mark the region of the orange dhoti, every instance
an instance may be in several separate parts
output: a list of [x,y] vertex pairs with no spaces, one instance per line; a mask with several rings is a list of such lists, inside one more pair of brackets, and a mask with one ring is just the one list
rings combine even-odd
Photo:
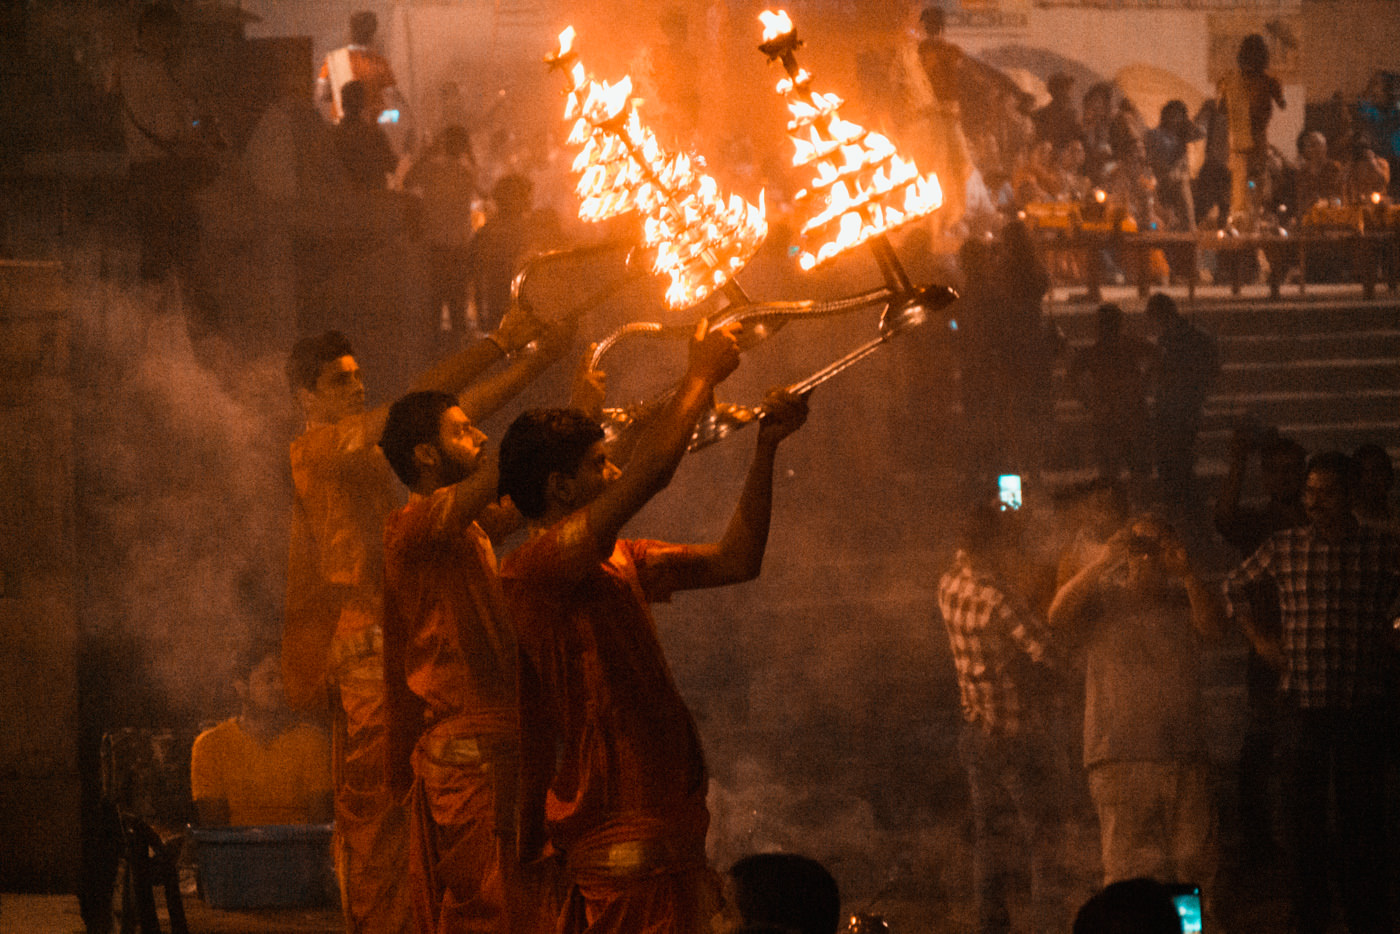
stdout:
[[405,807],[390,790],[386,769],[387,751],[382,652],[376,624],[351,641],[338,638],[333,649],[337,660],[333,675],[339,701],[335,712],[334,763],[336,829],[334,852],[347,928],[349,934],[403,934],[411,930],[411,910],[406,878],[408,851],[408,820]]
[[572,883],[560,928],[561,934],[636,934],[640,932],[666,932],[670,934],[705,934],[721,906],[719,877],[705,862],[705,829],[709,819],[702,802],[696,807],[684,808],[686,815],[674,814],[664,821],[636,817],[612,821],[580,840],[568,853],[568,870]]
[[547,934],[555,929],[557,902],[552,879],[518,864],[513,843],[518,756],[513,739],[428,734],[413,752],[414,781],[408,807],[413,825],[410,837],[409,876],[418,931],[422,934]]

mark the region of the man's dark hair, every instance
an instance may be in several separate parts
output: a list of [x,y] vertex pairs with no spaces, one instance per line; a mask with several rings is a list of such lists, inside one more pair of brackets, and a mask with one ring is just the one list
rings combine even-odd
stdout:
[[1113,883],[1094,895],[1080,908],[1073,923],[1072,934],[1181,934],[1181,921],[1169,889],[1163,884],[1151,878],[1134,878]]
[[1145,313],[1148,318],[1168,321],[1180,315],[1177,303],[1171,296],[1161,292],[1155,292],[1149,298],[1146,304]]
[[1373,465],[1375,472],[1384,478],[1387,488],[1394,483],[1394,463],[1387,450],[1379,444],[1373,443],[1364,443],[1356,448],[1352,453],[1351,457],[1356,463],[1359,471],[1367,464]]
[[500,178],[491,188],[491,197],[501,214],[522,213],[530,208],[534,186],[528,177],[517,173],[511,173]]
[[444,128],[439,135],[439,140],[445,154],[452,158],[456,158],[466,152],[470,157],[471,142],[468,130],[459,124],[453,124]]
[[269,638],[255,638],[253,642],[244,647],[235,659],[232,674],[235,679],[246,682],[257,667],[270,656],[281,654],[281,641]]
[[171,31],[178,31],[182,25],[182,18],[176,9],[168,3],[159,2],[149,4],[142,8],[137,21],[137,31],[138,37],[144,35],[153,30],[164,29]]
[[341,88],[341,110],[345,118],[358,119],[364,112],[367,102],[367,91],[365,86],[361,81],[353,79],[344,83]]
[[389,410],[379,443],[386,459],[400,480],[411,489],[418,482],[420,473],[414,458],[414,449],[420,444],[437,442],[440,436],[441,418],[444,412],[459,404],[458,399],[450,393],[439,391],[420,391],[407,394],[393,403]]
[[1183,100],[1177,99],[1173,99],[1166,102],[1162,107],[1159,113],[1159,123],[1164,126],[1168,125],[1169,121],[1175,114],[1177,118],[1184,120],[1189,118],[1189,110]]
[[1118,335],[1122,329],[1124,313],[1120,306],[1114,303],[1102,303],[1096,310],[1096,335],[1101,339]]
[[361,45],[368,45],[373,39],[377,31],[378,23],[375,13],[371,11],[357,11],[350,17],[349,26],[352,42]]
[[942,8],[934,6],[925,6],[920,14],[920,21],[929,36],[940,35],[946,28],[946,14]]
[[516,508],[527,518],[538,519],[547,510],[546,490],[549,476],[556,472],[571,475],[577,471],[589,449],[605,437],[601,427],[580,409],[531,409],[517,417],[508,428],[500,444],[498,495],[510,497]]
[[285,371],[288,382],[292,389],[304,388],[313,392],[322,367],[327,363],[345,356],[353,356],[354,352],[348,338],[339,330],[329,330],[317,335],[300,338],[293,347],[286,364]]
[[1237,63],[1241,71],[1259,74],[1264,72],[1269,68],[1270,55],[1267,43],[1263,36],[1257,33],[1251,33],[1243,38],[1238,48],[1237,55]]
[[1291,438],[1280,436],[1275,433],[1273,437],[1262,445],[1260,449],[1260,457],[1262,461],[1271,461],[1288,459],[1300,463],[1306,463],[1308,459],[1307,451],[1300,443]]
[[746,927],[772,927],[800,934],[835,934],[840,916],[839,886],[829,872],[817,861],[800,855],[783,853],[766,853],[744,857],[731,867],[728,874],[732,880],[736,907]]
[[1359,468],[1355,459],[1340,451],[1331,450],[1319,453],[1309,459],[1307,465],[1307,473],[1334,473],[1340,480],[1344,490],[1350,493],[1355,491],[1359,475]]

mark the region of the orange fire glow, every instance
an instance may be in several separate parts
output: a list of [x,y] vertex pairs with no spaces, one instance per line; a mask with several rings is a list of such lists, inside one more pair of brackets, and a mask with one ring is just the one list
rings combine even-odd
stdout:
[[703,161],[685,154],[667,152],[637,114],[630,76],[612,84],[589,76],[573,50],[574,31],[571,27],[561,33],[559,50],[546,61],[566,74],[570,85],[564,119],[574,121],[567,142],[580,148],[572,166],[578,177],[579,217],[594,222],[634,211],[641,214],[644,240],[653,257],[653,271],[670,277],[665,302],[674,309],[696,304],[727,283],[747,262],[765,238],[767,227],[762,195],[756,207],[734,194],[725,200],[713,178],[703,172]]
[[793,23],[785,11],[761,13],[765,53],[782,61],[789,74],[776,85],[787,101],[792,117],[787,127],[795,148],[794,166],[810,166],[814,173],[813,181],[795,197],[799,204],[808,206],[809,218],[802,228],[799,264],[806,271],[855,246],[928,214],[942,206],[942,192],[936,173],[921,174],[915,164],[900,157],[893,143],[886,137],[838,116],[843,101],[838,95],[811,91],[811,75],[797,64],[793,53],[797,46]]

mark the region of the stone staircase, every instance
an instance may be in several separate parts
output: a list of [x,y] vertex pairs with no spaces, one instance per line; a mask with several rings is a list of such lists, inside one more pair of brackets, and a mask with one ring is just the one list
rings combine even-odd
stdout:
[[[1260,299],[1202,298],[1182,309],[1193,322],[1218,336],[1222,366],[1207,402],[1198,449],[1197,474],[1205,478],[1223,475],[1231,432],[1247,415],[1295,439],[1311,452],[1334,448],[1348,451],[1365,442],[1379,443],[1400,459],[1400,299],[1386,294],[1368,302],[1357,295],[1336,294],[1272,302]],[[1091,446],[1087,417],[1066,384],[1063,366],[1057,371],[1056,440],[1052,462],[1052,480],[1089,474]],[[1052,313],[1073,346],[1082,346],[1093,341],[1093,306],[1054,306]],[[1129,311],[1128,328],[1147,337],[1146,322],[1136,313],[1136,297],[1121,304]]]

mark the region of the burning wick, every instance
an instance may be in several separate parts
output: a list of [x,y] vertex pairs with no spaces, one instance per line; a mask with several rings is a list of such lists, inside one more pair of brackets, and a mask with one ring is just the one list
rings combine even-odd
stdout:
[[589,77],[573,47],[575,32],[571,26],[560,33],[558,50],[544,59],[551,69],[565,73],[569,86],[564,118],[574,120],[567,142],[581,148],[571,168],[578,174],[579,218],[595,222],[635,211],[641,216],[644,243],[652,256],[652,270],[671,279],[665,298],[669,308],[684,308],[699,302],[720,289],[734,302],[748,301],[732,278],[748,261],[766,236],[767,227],[762,197],[756,207],[733,194],[726,201],[713,178],[702,172],[703,162],[686,154],[667,152],[637,114],[630,76],[611,84]]
[[797,193],[796,201],[811,203],[811,215],[801,230],[800,268],[807,271],[859,244],[871,242],[883,267],[893,254],[884,233],[929,214],[942,205],[942,191],[935,174],[921,175],[916,165],[901,158],[890,139],[838,116],[843,100],[835,94],[813,92],[810,74],[798,64],[795,54],[801,43],[786,11],[765,11],[758,16],[763,25],[763,41],[759,48],[771,61],[780,61],[787,75],[776,87],[786,97],[792,117],[787,127],[795,148],[793,165],[811,168],[815,175],[808,188]]

